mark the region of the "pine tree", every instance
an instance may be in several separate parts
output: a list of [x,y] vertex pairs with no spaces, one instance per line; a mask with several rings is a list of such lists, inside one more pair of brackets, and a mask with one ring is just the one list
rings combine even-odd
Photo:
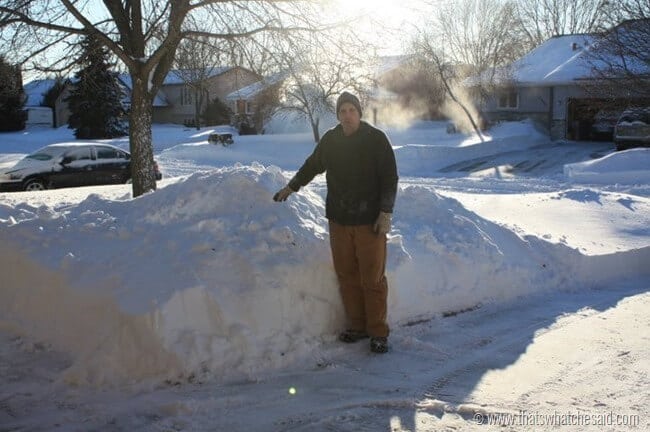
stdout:
[[84,49],[80,62],[82,69],[75,74],[74,88],[67,100],[71,114],[69,120],[69,128],[74,129],[75,136],[80,139],[112,138],[125,135],[127,131],[125,111],[121,101],[122,92],[117,80],[117,74],[109,70],[108,51],[94,37],[88,36],[82,43]]
[[217,97],[206,106],[204,111],[201,116],[206,125],[216,125],[229,124],[231,119],[232,114],[232,110],[224,103]]
[[9,64],[5,61],[4,57],[0,56],[0,131],[18,131],[24,129],[27,115],[23,108],[25,101],[24,92],[22,86],[22,80],[20,72],[16,67]]

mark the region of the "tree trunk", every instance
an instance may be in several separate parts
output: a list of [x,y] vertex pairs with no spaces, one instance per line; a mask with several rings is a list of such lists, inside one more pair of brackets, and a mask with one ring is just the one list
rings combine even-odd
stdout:
[[477,124],[475,120],[466,105],[457,98],[455,94],[452,90],[450,85],[445,75],[445,72],[441,61],[436,55],[434,57],[438,70],[441,80],[445,88],[447,93],[454,102],[460,106],[469,120],[475,132],[478,136],[481,142],[485,142],[481,129]]
[[199,96],[200,91],[196,90],[198,91],[195,91],[194,104],[194,121],[196,130],[200,130],[201,126],[200,119],[200,112],[203,101],[203,98]]
[[317,119],[312,118],[310,122],[312,127],[313,136],[316,143],[318,143],[320,139],[319,128],[319,118],[315,118]]
[[131,98],[130,125],[129,132],[131,159],[131,169],[133,198],[156,189],[156,184],[153,153],[152,136],[153,97],[147,90],[147,81],[133,75],[133,86]]

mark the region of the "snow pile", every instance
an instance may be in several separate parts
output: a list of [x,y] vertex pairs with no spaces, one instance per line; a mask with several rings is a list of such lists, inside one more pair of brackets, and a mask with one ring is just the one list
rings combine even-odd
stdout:
[[[237,166],[196,174],[141,197],[109,200],[93,194],[79,204],[62,207],[0,206],[1,273],[7,275],[0,296],[0,325],[48,342],[69,352],[74,361],[65,378],[71,382],[99,384],[203,378],[220,379],[251,378],[313,357],[329,343],[343,324],[343,315],[331,262],[322,197],[308,187],[283,204],[274,203],[270,196],[288,180],[277,167]],[[590,258],[570,248],[533,238],[523,238],[465,209],[458,201],[440,196],[425,187],[409,187],[399,191],[394,231],[389,242],[390,320],[394,327],[441,313],[473,307],[478,303],[505,300],[533,292],[595,286],[623,277],[646,274],[650,248]]]
[[484,136],[485,142],[481,142],[479,138],[473,134],[467,135],[464,140],[460,140],[453,134],[445,138],[441,137],[438,142],[432,142],[424,144],[414,144],[398,145],[399,141],[390,134],[393,145],[397,144],[395,152],[400,174],[404,175],[428,177],[434,175],[435,171],[456,163],[481,157],[490,156],[509,151],[522,150],[549,143],[548,136],[536,130],[531,120],[526,120],[519,122],[509,122],[505,124],[497,124]]
[[286,182],[277,169],[235,167],[193,177],[136,200],[108,202],[95,195],[73,207],[57,212],[50,208],[23,209],[17,213],[6,207],[2,209],[2,219],[11,226],[2,232],[3,244],[11,244],[1,254],[11,270],[10,290],[3,291],[3,315],[23,330],[71,350],[79,361],[67,377],[74,381],[107,382],[156,376],[169,378],[201,373],[253,372],[258,367],[276,367],[285,361],[283,353],[294,351],[294,343],[308,344],[307,338],[332,331],[339,304],[322,227],[322,207],[312,199],[282,207],[269,199],[272,192]]
[[291,135],[273,136],[264,135],[234,136],[234,144],[226,147],[208,143],[205,135],[202,141],[194,142],[185,142],[167,148],[157,157],[164,169],[165,165],[172,166],[179,160],[195,169],[197,166],[224,167],[237,163],[245,163],[249,164],[258,161],[262,162],[266,165],[273,165],[285,169],[297,169],[314,149],[313,136],[302,134]]
[[612,278],[626,277],[650,271],[644,264],[650,257],[650,246],[638,250],[598,256],[586,256],[563,244],[555,244],[534,236],[520,237],[512,231],[487,220],[468,210],[456,200],[440,196],[422,187],[408,187],[398,195],[395,231],[401,235],[391,240],[391,246],[400,245],[408,259],[401,257],[394,249],[389,252],[392,264],[389,268],[395,285],[392,316],[399,321],[413,320],[414,316],[457,311],[473,307],[483,302],[501,301],[538,292],[600,286]]
[[611,153],[601,158],[572,164],[568,164],[564,166],[564,173],[567,178],[576,182],[603,184],[650,184],[650,149],[644,148],[634,148],[629,150]]

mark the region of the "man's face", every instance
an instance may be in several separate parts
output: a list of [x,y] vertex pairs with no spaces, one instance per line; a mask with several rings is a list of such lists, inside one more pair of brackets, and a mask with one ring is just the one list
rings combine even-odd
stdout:
[[344,135],[350,135],[357,131],[360,125],[360,115],[355,106],[352,103],[346,102],[341,105],[337,114],[338,119],[343,129]]

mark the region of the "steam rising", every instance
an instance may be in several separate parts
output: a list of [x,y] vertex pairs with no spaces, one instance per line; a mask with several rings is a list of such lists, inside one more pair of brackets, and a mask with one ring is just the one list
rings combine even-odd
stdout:
[[390,127],[402,129],[406,129],[414,122],[425,117],[427,112],[426,101],[422,100],[412,100],[409,104],[405,106],[396,100],[389,101],[373,102],[370,106],[368,120],[378,126],[383,127]]
[[437,108],[426,95],[412,95],[407,98],[400,98],[391,93],[389,97],[378,98],[370,100],[364,114],[366,120],[380,127],[393,127],[403,129],[408,128],[416,121],[430,118],[432,112],[438,111],[441,117],[454,123],[458,131],[465,133],[474,131],[470,120],[460,104],[464,106],[479,127],[481,122],[478,109],[475,105],[467,89],[459,85],[455,85],[451,90],[458,103],[446,93],[444,102]]
[[441,113],[452,121],[455,125],[458,131],[465,133],[470,132],[474,130],[470,120],[460,104],[465,107],[474,120],[477,126],[481,127],[481,119],[479,115],[479,112],[467,90],[467,89],[459,85],[452,86],[452,92],[458,101],[457,103],[448,96],[441,108]]

